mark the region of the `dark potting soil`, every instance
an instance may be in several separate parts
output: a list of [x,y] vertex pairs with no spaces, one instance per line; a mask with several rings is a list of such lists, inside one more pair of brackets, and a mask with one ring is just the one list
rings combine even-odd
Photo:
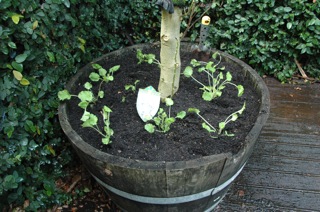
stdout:
[[[113,110],[110,116],[111,127],[114,131],[111,145],[102,144],[100,135],[90,128],[82,128],[80,119],[84,111],[77,106],[79,99],[73,98],[68,102],[69,120],[73,128],[87,143],[104,152],[126,158],[151,161],[177,161],[193,159],[215,154],[230,152],[236,153],[243,147],[246,135],[251,129],[255,121],[259,110],[260,100],[250,81],[230,63],[222,61],[219,66],[225,66],[225,71],[230,71],[233,77],[232,83],[243,85],[245,90],[243,96],[237,98],[237,89],[230,85],[226,86],[221,97],[209,102],[203,100],[199,84],[190,78],[181,75],[179,91],[173,96],[174,104],[171,109],[171,117],[183,110],[186,111],[190,108],[198,108],[202,116],[214,126],[218,128],[218,123],[224,120],[232,113],[240,109],[246,101],[246,109],[236,122],[230,122],[225,129],[236,136],[230,137],[221,135],[213,139],[208,132],[202,128],[202,121],[197,115],[188,113],[185,119],[178,119],[172,124],[169,132],[165,133],[157,132],[150,134],[144,128],[145,123],[140,118],[136,109],[137,92],[125,91],[125,85],[132,84],[137,80],[141,80],[137,85],[137,90],[152,85],[157,90],[160,73],[159,66],[144,63],[139,65],[134,49],[123,54],[98,61],[106,70],[115,65],[120,65],[120,69],[114,75],[114,81],[102,86],[106,96],[87,110],[99,116],[99,128],[103,129],[102,117],[100,112],[104,104]],[[181,52],[182,73],[186,66],[190,64],[190,60],[194,58],[200,60],[199,55],[189,52]],[[153,47],[143,53],[154,53],[159,59],[159,47]],[[196,74],[196,78],[207,84],[207,76],[203,74]],[[83,90],[84,80],[71,94],[77,94]],[[168,108],[164,104],[160,105],[168,112]],[[97,90],[96,85],[92,90]]]

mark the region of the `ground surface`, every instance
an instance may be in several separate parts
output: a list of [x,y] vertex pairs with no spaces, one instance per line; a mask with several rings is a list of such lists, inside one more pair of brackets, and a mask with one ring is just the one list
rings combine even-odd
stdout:
[[[235,181],[224,200],[220,204],[215,211],[320,211],[320,171],[319,167],[320,159],[320,84],[304,85],[294,84],[290,84],[283,85],[273,79],[268,78],[266,81],[270,91],[271,101],[271,113],[268,121],[262,132],[253,154],[245,168]],[[92,189],[86,194],[84,198],[79,199],[72,205],[59,206],[57,211],[118,211],[102,190],[87,173],[84,169],[78,169],[77,174],[83,176],[74,188],[88,187]]]

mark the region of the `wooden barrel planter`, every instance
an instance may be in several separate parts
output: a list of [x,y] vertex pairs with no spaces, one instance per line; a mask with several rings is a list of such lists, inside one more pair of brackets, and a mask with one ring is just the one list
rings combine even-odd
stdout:
[[[213,155],[186,161],[167,162],[163,161],[144,161],[124,158],[105,153],[93,147],[85,142],[72,127],[68,119],[68,107],[66,103],[62,103],[59,107],[59,118],[62,128],[72,144],[75,150],[88,170],[97,181],[103,186],[110,197],[119,207],[125,211],[198,211],[211,211],[223,198],[232,182],[242,170],[252,152],[261,130],[269,115],[269,93],[265,84],[258,74],[248,65],[236,58],[225,53],[221,52],[222,57],[229,62],[237,65],[239,69],[252,83],[255,87],[261,101],[259,110],[259,114],[253,127],[246,137],[245,145],[240,151],[233,155],[231,152],[221,154]],[[72,86],[77,84],[79,78],[89,75],[81,70],[67,83],[67,89],[72,91]],[[131,50],[138,49],[145,49],[142,44],[126,48]],[[192,44],[186,43],[181,43],[181,49],[190,49]],[[122,49],[109,54],[120,55]],[[105,56],[94,61],[96,62],[105,57]]]

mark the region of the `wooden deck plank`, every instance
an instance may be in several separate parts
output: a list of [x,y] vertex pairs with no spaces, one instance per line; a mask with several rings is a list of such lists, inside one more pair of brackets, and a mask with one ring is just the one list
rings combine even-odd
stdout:
[[270,116],[260,136],[253,153],[244,169],[231,187],[227,195],[215,211],[320,211],[320,84],[306,85],[299,85],[281,84],[273,79],[267,78],[265,80],[269,89],[271,102]]

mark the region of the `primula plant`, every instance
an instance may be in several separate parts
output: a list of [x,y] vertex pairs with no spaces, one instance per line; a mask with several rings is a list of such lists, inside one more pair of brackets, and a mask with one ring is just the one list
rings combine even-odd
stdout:
[[[104,125],[103,130],[99,128],[98,123],[98,117],[94,114],[89,112],[88,108],[91,104],[95,104],[98,99],[104,97],[104,93],[101,89],[102,84],[110,82],[114,80],[113,73],[119,70],[120,66],[114,66],[107,71],[98,64],[92,64],[92,66],[96,71],[90,73],[89,78],[92,81],[84,83],[85,90],[78,93],[78,95],[74,95],[70,94],[68,90],[63,90],[58,93],[58,97],[60,101],[66,100],[70,100],[72,96],[79,98],[80,102],[78,106],[84,110],[84,112],[80,120],[82,121],[82,127],[86,127],[91,128],[98,132],[102,137],[102,144],[111,144],[111,136],[113,135],[113,131],[110,126],[110,114],[112,111],[109,107],[103,106],[101,113],[103,120]],[[93,87],[92,83],[99,83],[99,87],[96,96],[91,89]]]

